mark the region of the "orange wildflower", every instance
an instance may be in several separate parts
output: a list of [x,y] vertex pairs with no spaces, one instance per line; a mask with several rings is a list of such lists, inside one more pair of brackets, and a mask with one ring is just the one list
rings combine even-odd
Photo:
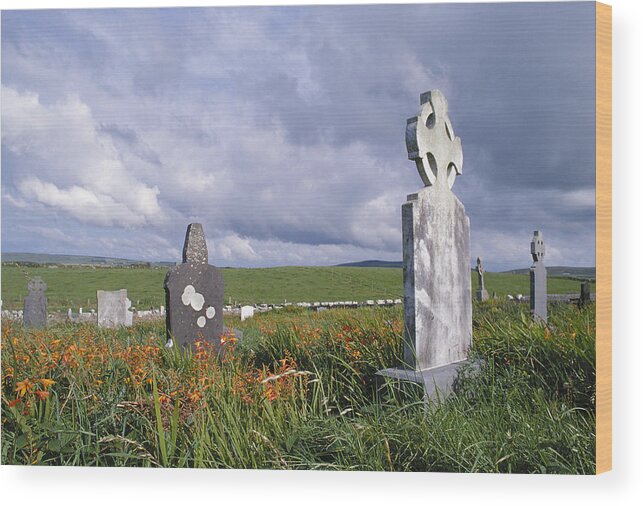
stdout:
[[55,384],[55,381],[45,378],[41,378],[39,381],[43,386],[45,390],[54,384]]
[[32,389],[32,384],[29,379],[25,379],[25,380],[16,383],[16,386],[15,391],[18,393],[19,397],[23,397],[26,393],[30,393]]
[[45,400],[50,394],[49,392],[41,390],[37,390],[35,393],[37,397],[41,400]]

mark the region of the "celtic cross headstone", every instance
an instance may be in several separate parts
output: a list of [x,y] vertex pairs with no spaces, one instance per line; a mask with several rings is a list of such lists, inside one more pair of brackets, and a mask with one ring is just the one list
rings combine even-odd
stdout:
[[407,370],[389,369],[379,372],[384,375],[423,383],[428,397],[449,393],[457,374],[457,369],[466,359],[472,336],[472,312],[470,258],[470,224],[463,205],[451,190],[457,176],[462,173],[463,156],[460,138],[456,137],[448,113],[447,101],[440,91],[434,90],[421,95],[421,106],[418,115],[408,119],[406,129],[406,143],[409,159],[414,161],[425,187],[408,197],[402,207],[404,306],[404,359]]
[[478,276],[478,289],[476,293],[476,297],[478,301],[485,301],[489,299],[489,294],[485,288],[484,281],[484,268],[481,260],[478,256],[476,265],[476,269]]
[[533,263],[530,269],[530,306],[531,312],[534,318],[545,323],[547,322],[547,273],[544,263],[544,258],[546,249],[541,231],[535,231],[531,243],[531,252]]

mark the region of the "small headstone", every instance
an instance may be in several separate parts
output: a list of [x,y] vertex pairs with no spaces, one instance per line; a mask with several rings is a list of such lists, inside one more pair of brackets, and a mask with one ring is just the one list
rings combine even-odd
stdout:
[[120,326],[132,326],[132,314],[129,310],[131,303],[127,297],[127,289],[120,289],[122,290],[111,291],[97,290],[97,322],[99,327],[113,328]]
[[582,281],[580,288],[580,295],[578,303],[578,307],[581,308],[585,307],[591,301],[590,282],[588,281]]
[[241,321],[243,321],[254,316],[254,308],[253,306],[245,305],[247,306],[242,306],[240,310],[240,317]]
[[488,293],[484,285],[484,270],[480,256],[477,259],[477,264],[476,268],[478,275],[478,289],[476,293],[476,297],[478,301],[485,301],[489,299]]
[[165,278],[164,285],[166,296],[166,326],[168,346],[172,346],[172,339],[181,347],[188,346],[199,340],[208,340],[218,352],[221,348],[221,336],[224,332],[223,321],[223,300],[224,284],[223,277],[217,268],[208,264],[208,252],[202,225],[198,223],[188,225],[183,251],[183,263],[171,268]]
[[35,277],[29,281],[28,286],[29,293],[24,301],[23,321],[23,325],[28,328],[45,328],[47,325],[47,299],[44,293],[48,287],[40,277]]
[[545,245],[541,231],[534,231],[534,235],[531,242],[531,254],[534,262],[530,269],[530,308],[534,319],[547,323],[547,272],[544,263],[545,250]]

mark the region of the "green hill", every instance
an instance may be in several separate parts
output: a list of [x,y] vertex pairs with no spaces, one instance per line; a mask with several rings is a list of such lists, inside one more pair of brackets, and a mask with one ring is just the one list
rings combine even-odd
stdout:
[[[350,267],[277,267],[252,269],[234,268],[221,268],[225,282],[225,302],[248,304],[260,303],[311,302],[403,298],[402,268]],[[160,267],[32,266],[6,265],[2,266],[1,290],[3,309],[21,309],[27,292],[27,283],[30,278],[40,275],[48,286],[47,295],[51,311],[64,311],[68,308],[96,308],[96,289],[113,290],[126,288],[134,306],[142,309],[165,305],[163,283],[167,268]],[[485,278],[488,291],[502,296],[521,293],[525,295],[529,293],[529,276],[524,274],[487,273]],[[579,291],[579,282],[571,279],[550,277],[548,283],[548,293],[570,293]],[[472,286],[474,290],[477,285],[476,275],[472,272]]]

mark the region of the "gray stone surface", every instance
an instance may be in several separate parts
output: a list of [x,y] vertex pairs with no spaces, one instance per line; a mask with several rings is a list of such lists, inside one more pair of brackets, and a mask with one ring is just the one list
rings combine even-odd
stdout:
[[456,386],[459,373],[465,367],[472,371],[477,372],[480,368],[480,363],[473,361],[465,360],[438,367],[420,370],[393,368],[385,369],[377,372],[378,375],[401,381],[411,382],[423,385],[426,399],[437,401],[446,397],[452,392]]
[[478,256],[476,268],[478,276],[478,289],[476,293],[476,299],[480,302],[485,301],[489,299],[489,295],[484,285],[484,268],[481,260]]
[[202,226],[200,223],[193,223],[188,225],[184,245],[182,263],[208,264],[208,254],[206,242]]
[[534,235],[531,244],[531,254],[534,262],[530,269],[530,300],[529,298],[531,313],[535,319],[547,323],[547,272],[544,263],[544,258],[546,249],[541,231],[534,231]]
[[580,287],[580,294],[578,302],[578,308],[582,308],[588,304],[591,300],[590,283],[589,281],[582,281]]
[[35,277],[28,282],[28,294],[24,301],[23,320],[23,325],[28,328],[44,328],[47,326],[48,302],[45,293],[47,286],[40,277]]
[[405,345],[404,358],[407,365],[416,370],[430,369],[465,360],[472,336],[472,317],[470,260],[470,226],[464,207],[450,189],[456,176],[462,169],[462,153],[460,139],[455,136],[447,115],[447,102],[438,90],[421,95],[422,105],[418,116],[407,121],[406,141],[409,158],[415,161],[426,187],[408,198],[408,202],[402,206],[403,238]]
[[449,189],[453,186],[456,176],[462,174],[463,158],[460,138],[456,137],[448,115],[448,104],[446,99],[439,90],[433,90],[422,94],[420,98],[421,106],[419,114],[407,120],[406,135],[406,144],[409,159],[415,161],[418,172],[425,186],[433,186],[440,177],[447,182]]
[[219,352],[221,348],[221,336],[224,330],[223,323],[223,300],[224,284],[223,277],[217,268],[207,263],[208,259],[207,247],[201,224],[195,223],[188,225],[183,253],[183,263],[171,268],[165,278],[164,285],[166,296],[166,324],[168,347],[174,343],[182,347],[186,347],[199,340],[208,340]]
[[[131,303],[127,297],[127,289],[120,289],[122,290],[111,291],[97,290],[97,304],[98,308],[97,315],[97,320],[98,326],[110,328],[121,326],[131,326],[133,313],[129,310]],[[82,310],[79,310],[79,315],[82,314]]]

